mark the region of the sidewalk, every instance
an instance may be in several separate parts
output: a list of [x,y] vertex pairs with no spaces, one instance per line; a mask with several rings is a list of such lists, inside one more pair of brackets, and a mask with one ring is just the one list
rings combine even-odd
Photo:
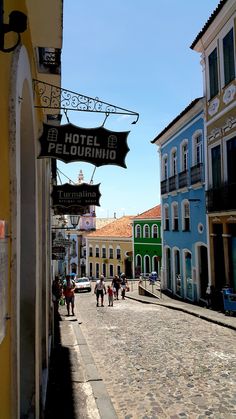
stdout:
[[[44,419],[50,419],[55,416],[58,419],[118,419],[102,379],[100,376],[86,341],[82,333],[80,325],[80,320],[75,316],[66,317],[66,307],[60,307],[60,315],[59,319],[55,321],[55,327],[54,334],[55,338],[51,356],[45,414]],[[158,290],[156,285],[150,287],[148,281],[142,291],[148,295],[140,295],[138,291],[138,281],[129,281],[130,287],[130,291],[126,293],[126,298],[132,299],[142,303],[160,305],[168,309],[181,311],[219,325],[236,330],[236,317],[230,316],[202,307],[169,297]]]

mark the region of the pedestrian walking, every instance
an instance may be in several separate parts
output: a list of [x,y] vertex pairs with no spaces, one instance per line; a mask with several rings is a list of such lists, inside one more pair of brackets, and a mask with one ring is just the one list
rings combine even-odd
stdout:
[[104,276],[102,275],[101,275],[99,280],[96,283],[94,291],[95,295],[96,293],[97,305],[98,308],[99,304],[99,296],[101,300],[101,307],[104,307],[104,294],[106,294],[106,289],[104,280]]
[[128,285],[128,281],[127,281],[125,273],[122,273],[120,277],[121,279],[120,286],[121,284],[121,293],[122,299],[125,299],[125,295],[126,289]]
[[75,289],[75,281],[69,276],[71,275],[66,275],[66,278],[63,285],[63,293],[65,297],[67,309],[68,316],[70,316],[70,305],[71,307],[73,317],[74,315],[74,301],[75,295],[74,297]]
[[116,300],[120,299],[119,298],[120,281],[119,277],[116,275],[115,275],[112,281],[112,285],[114,292]]
[[114,295],[113,291],[112,286],[108,286],[107,288],[108,298],[108,306],[113,306],[113,293]]

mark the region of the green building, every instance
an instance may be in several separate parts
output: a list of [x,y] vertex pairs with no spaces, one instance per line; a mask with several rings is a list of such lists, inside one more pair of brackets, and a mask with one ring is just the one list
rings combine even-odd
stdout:
[[158,205],[153,208],[148,210],[137,216],[133,220],[133,272],[135,273],[135,277],[139,277],[141,273],[147,274],[155,270],[159,276],[161,272],[162,247],[161,226],[161,205]]

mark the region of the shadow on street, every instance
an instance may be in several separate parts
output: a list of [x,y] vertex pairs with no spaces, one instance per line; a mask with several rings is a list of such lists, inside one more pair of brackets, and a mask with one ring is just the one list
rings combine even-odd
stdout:
[[51,419],[55,417],[58,419],[75,419],[74,402],[72,387],[71,364],[69,350],[61,345],[60,324],[61,319],[60,316],[54,322],[54,346],[51,355],[49,373],[49,378],[46,401],[45,414],[44,419]]

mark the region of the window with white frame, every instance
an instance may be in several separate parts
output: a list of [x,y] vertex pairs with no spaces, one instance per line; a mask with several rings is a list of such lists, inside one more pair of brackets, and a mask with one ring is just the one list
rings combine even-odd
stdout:
[[162,159],[162,180],[166,180],[168,177],[168,159],[167,155],[164,155]]
[[171,155],[171,176],[175,176],[177,173],[177,151],[175,147],[173,150],[172,148]]
[[201,162],[202,164],[202,130],[201,132],[200,130],[193,134],[193,165],[199,165]]
[[188,143],[186,139],[182,144],[181,147],[181,171],[187,171],[188,165]]
[[143,230],[143,237],[145,238],[149,238],[150,236],[150,229],[149,225],[145,224],[147,225],[144,225]]
[[170,205],[166,204],[164,206],[164,230],[168,231],[169,229],[169,206]]
[[230,30],[225,36],[222,41],[223,51],[223,58],[224,78],[224,85],[226,85],[230,83],[235,77],[235,65],[234,44],[234,37],[233,28],[230,29]]
[[106,248],[103,244],[102,249],[102,258],[106,258]]
[[210,92],[209,90],[210,98],[211,99],[218,94],[219,90],[218,71],[218,55],[217,46],[210,54],[208,58],[209,78],[209,84]]
[[93,257],[93,248],[91,244],[89,247],[89,256],[92,257]]
[[178,212],[178,204],[177,202],[173,202],[172,205],[172,229],[173,231],[177,231],[179,227]]
[[112,264],[110,264],[109,267],[109,276],[112,277],[114,276],[114,268]]
[[90,261],[89,266],[89,276],[92,277],[93,275],[93,265]]
[[117,247],[116,250],[116,257],[117,259],[121,259],[121,251],[120,247]]
[[99,258],[100,256],[99,246],[97,245],[96,244],[95,252],[95,256]]
[[96,278],[99,278],[99,263],[96,263],[95,266],[95,274]]
[[152,227],[152,238],[158,238],[159,236],[158,227],[155,223]]
[[113,259],[113,247],[110,246],[109,249],[109,259]]
[[185,200],[182,204],[182,230],[185,231],[190,231],[190,206],[189,201]]
[[136,225],[135,230],[135,237],[137,238],[141,238],[141,229],[140,225]]

